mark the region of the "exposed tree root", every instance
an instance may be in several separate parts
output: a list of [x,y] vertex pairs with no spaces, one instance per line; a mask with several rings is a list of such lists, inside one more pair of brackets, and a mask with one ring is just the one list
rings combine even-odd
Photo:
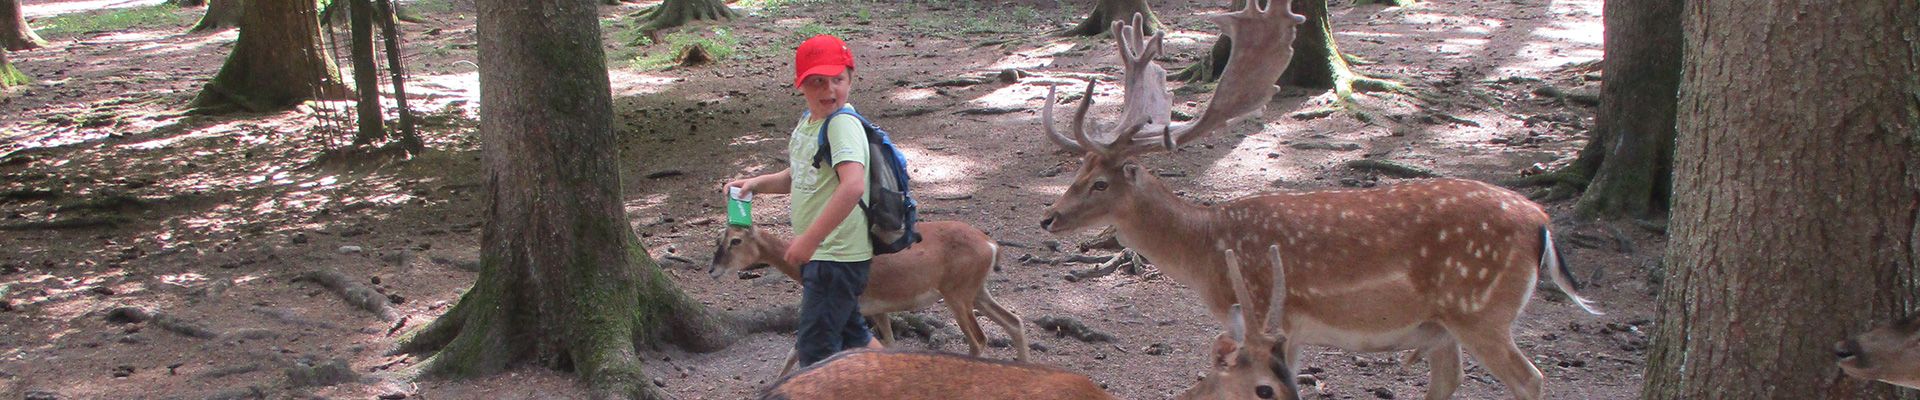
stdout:
[[1552,202],[1577,197],[1588,185],[1590,178],[1585,170],[1570,166],[1556,171],[1503,181],[1502,185],[1518,187],[1546,187],[1528,194],[1529,199],[1539,202]]
[[1053,33],[1052,36],[1061,37],[1084,36],[1095,36],[1107,33],[1114,21],[1129,19],[1136,13],[1145,15],[1145,33],[1150,35],[1163,29],[1163,25],[1144,0],[1100,0],[1093,11],[1076,26]]
[[722,2],[715,0],[668,0],[659,5],[645,9],[632,15],[632,17],[644,22],[638,29],[650,36],[657,36],[657,32],[668,29],[676,28],[695,21],[727,21],[739,16]]
[[391,321],[396,317],[388,305],[389,301],[388,297],[369,287],[360,284],[333,270],[317,270],[302,274],[295,279],[315,282],[331,290],[345,299],[348,303],[373,314],[382,321]]

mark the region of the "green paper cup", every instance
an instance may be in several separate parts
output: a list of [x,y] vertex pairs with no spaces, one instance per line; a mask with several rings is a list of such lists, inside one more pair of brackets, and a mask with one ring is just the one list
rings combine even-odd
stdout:
[[727,210],[728,224],[733,226],[746,227],[752,226],[751,209],[751,192],[745,190],[737,187],[729,188],[729,195],[727,201]]

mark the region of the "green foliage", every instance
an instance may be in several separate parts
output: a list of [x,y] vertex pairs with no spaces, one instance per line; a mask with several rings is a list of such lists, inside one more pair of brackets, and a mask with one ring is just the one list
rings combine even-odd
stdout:
[[668,34],[663,39],[666,45],[662,50],[635,57],[631,61],[635,68],[646,70],[665,70],[677,65],[682,54],[692,47],[699,47],[718,62],[733,59],[740,44],[739,39],[732,34],[731,30],[724,27],[714,27],[704,34],[697,31],[690,32],[685,31]]
[[165,3],[157,5],[141,7],[120,8],[102,11],[65,14],[43,19],[37,25],[36,32],[44,37],[53,38],[67,38],[91,32],[106,32],[139,29],[177,28],[191,25],[198,18],[194,13],[182,13],[179,7]]
[[8,88],[23,85],[31,82],[31,78],[20,72],[10,63],[0,64],[0,88]]
[[832,35],[838,37],[845,37],[847,32],[845,30],[830,27],[817,23],[809,23],[793,31],[789,36],[785,47],[792,48],[797,48],[801,42],[813,37],[821,35]]

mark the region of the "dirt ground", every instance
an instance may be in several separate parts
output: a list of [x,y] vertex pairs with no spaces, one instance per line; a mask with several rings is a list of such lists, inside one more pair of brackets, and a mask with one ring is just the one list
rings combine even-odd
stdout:
[[[343,132],[320,130],[312,106],[282,113],[194,116],[179,113],[232,48],[233,32],[187,36],[184,25],[50,35],[50,47],[8,55],[37,82],[0,100],[0,222],[0,396],[78,398],[575,398],[583,393],[568,374],[530,367],[471,381],[412,380],[405,373],[419,358],[384,355],[399,335],[438,316],[475,278],[481,196],[472,0],[403,1],[427,20],[404,25],[408,58],[429,153],[402,163],[342,166],[315,162],[321,151],[346,141]],[[853,102],[890,131],[909,155],[925,220],[964,220],[990,233],[1008,248],[990,288],[997,299],[1025,318],[1035,361],[1086,373],[1122,398],[1162,399],[1184,390],[1207,365],[1207,340],[1220,331],[1186,288],[1154,272],[1065,280],[1093,264],[1047,262],[1074,253],[1091,232],[1058,238],[1039,229],[1040,211],[1063,192],[1079,159],[1054,152],[1037,121],[1045,87],[990,79],[1009,68],[1036,74],[1119,74],[1111,38],[1048,38],[1039,33],[1072,25],[1088,1],[803,1],[735,4],[746,14],[719,33],[704,25],[689,31],[731,39],[736,53],[716,64],[656,70],[632,60],[667,51],[668,45],[634,46],[629,15],[647,4],[603,7],[630,222],[681,289],[712,307],[740,311],[798,302],[798,287],[777,274],[755,279],[709,279],[704,270],[723,215],[719,181],[781,169],[785,132],[803,107],[788,83],[790,49],[807,33],[837,31],[850,40],[861,65]],[[1192,201],[1215,202],[1256,192],[1391,184],[1401,178],[1347,168],[1346,161],[1365,158],[1401,161],[1449,176],[1498,181],[1566,163],[1583,142],[1594,110],[1582,100],[1597,92],[1601,0],[1430,0],[1408,7],[1333,5],[1340,49],[1373,62],[1358,71],[1403,82],[1420,95],[1362,94],[1351,107],[1328,115],[1332,94],[1289,88],[1259,117],[1172,153],[1149,154],[1140,160]],[[1593,224],[1559,218],[1555,227],[1586,295],[1608,314],[1591,316],[1542,289],[1513,330],[1521,347],[1545,374],[1550,398],[1607,399],[1638,397],[1663,234],[1634,223]],[[771,381],[793,339],[792,334],[760,334],[718,352],[694,355],[674,348],[642,349],[654,382],[682,399],[744,399]],[[1302,388],[1308,398],[1414,398],[1426,392],[1426,364],[1399,365],[1400,354],[1361,354],[1314,347],[1299,367],[1316,382]],[[1152,2],[1172,31],[1162,65],[1179,69],[1205,54],[1217,31],[1198,16],[1227,2]],[[303,274],[331,270],[389,296],[392,320],[361,311]],[[148,7],[158,0],[23,0],[31,24],[61,16]],[[1043,331],[1031,322],[1044,317],[1072,317],[1116,339],[1092,344]],[[1507,390],[1470,358],[1460,398],[1506,398]],[[908,337],[901,346],[963,352],[967,347],[950,323],[930,337]],[[1211,88],[1177,89],[1176,110],[1197,115]],[[1111,120],[1121,88],[1102,84],[1094,118]],[[756,203],[759,221],[785,221],[783,197]],[[125,323],[130,305],[159,316]],[[1557,217],[1568,213],[1570,200],[1547,203]],[[1012,350],[996,346],[985,356],[1011,359]],[[919,314],[950,321],[943,306]],[[175,15],[189,22],[202,11],[182,8]],[[197,326],[206,338],[179,334]]]

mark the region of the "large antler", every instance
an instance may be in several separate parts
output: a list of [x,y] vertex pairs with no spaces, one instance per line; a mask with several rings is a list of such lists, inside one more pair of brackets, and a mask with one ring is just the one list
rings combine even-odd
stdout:
[[1304,22],[1305,17],[1291,12],[1289,0],[1268,0],[1279,4],[1261,8],[1262,0],[1247,0],[1244,9],[1209,16],[1232,41],[1231,53],[1212,100],[1196,121],[1176,126],[1170,126],[1171,100],[1165,87],[1166,71],[1153,62],[1161,48],[1163,32],[1142,40],[1143,16],[1136,14],[1131,23],[1115,22],[1114,31],[1119,37],[1120,51],[1125,70],[1123,108],[1119,124],[1097,138],[1088,136],[1085,130],[1085,114],[1092,100],[1092,83],[1088,88],[1087,95],[1076,112],[1073,138],[1066,137],[1054,129],[1051,116],[1055,89],[1050,87],[1042,117],[1050,139],[1070,152],[1080,153],[1090,151],[1109,154],[1130,155],[1167,149],[1203,136],[1242,117],[1259,112],[1279,89],[1274,84],[1289,65],[1297,26]]

